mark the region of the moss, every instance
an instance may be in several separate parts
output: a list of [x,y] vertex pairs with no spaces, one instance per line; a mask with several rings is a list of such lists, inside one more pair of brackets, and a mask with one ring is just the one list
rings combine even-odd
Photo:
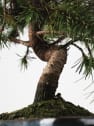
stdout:
[[3,113],[0,115],[0,119],[3,120],[7,120],[22,119],[40,118],[53,117],[71,116],[94,116],[94,114],[91,113],[87,110],[86,110],[83,108],[79,106],[76,106],[69,102],[67,102],[61,98],[58,98],[54,99],[46,101],[39,102],[28,106],[29,107],[26,107],[20,110],[15,111],[11,113]]

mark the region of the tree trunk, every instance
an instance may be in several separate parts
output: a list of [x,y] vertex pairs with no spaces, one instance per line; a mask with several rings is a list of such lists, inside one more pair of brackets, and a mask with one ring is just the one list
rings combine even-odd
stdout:
[[39,80],[35,96],[34,102],[39,102],[45,100],[51,99],[55,96],[55,92],[58,86],[58,82],[59,78],[67,59],[67,50],[64,46],[64,48],[60,48],[60,47],[56,45],[52,45],[48,44],[44,39],[43,41],[43,36],[39,35],[36,34],[36,25],[32,25],[32,21],[29,27],[29,40],[30,40],[32,44],[32,48],[37,56],[41,59],[41,60],[46,61],[48,62]]
[[52,53],[50,58],[45,68],[44,69],[39,81],[38,84],[35,96],[34,102],[39,102],[45,100],[51,99],[55,96],[55,92],[58,86],[58,81],[61,73],[63,69],[65,62],[66,64],[67,54],[67,49],[63,48],[65,49],[58,49],[53,51],[53,53]]

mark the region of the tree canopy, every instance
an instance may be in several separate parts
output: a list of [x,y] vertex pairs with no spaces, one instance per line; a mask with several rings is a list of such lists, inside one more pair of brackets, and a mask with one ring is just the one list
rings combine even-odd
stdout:
[[[75,66],[77,65],[77,70],[80,74],[82,71],[85,76],[86,77],[93,74],[94,66],[94,59],[93,55],[94,45],[94,1],[92,0],[3,0],[3,3],[1,0],[0,5],[0,46],[2,47],[7,46],[9,42],[11,42],[23,44],[27,46],[28,45],[28,41],[24,42],[19,40],[20,41],[16,41],[19,35],[28,24],[32,22],[32,23],[37,29],[34,28],[35,31],[40,34],[44,34],[43,39],[44,39],[49,42],[49,43],[54,42],[54,38],[58,38],[63,37],[64,39],[68,37],[69,38],[68,42],[63,46],[71,46],[72,45],[79,49],[80,53],[81,51],[82,56],[80,60]],[[29,49],[27,48],[26,54],[21,61],[25,64],[27,64],[27,62],[26,58],[29,52]],[[85,48],[82,48],[81,44],[83,44]]]

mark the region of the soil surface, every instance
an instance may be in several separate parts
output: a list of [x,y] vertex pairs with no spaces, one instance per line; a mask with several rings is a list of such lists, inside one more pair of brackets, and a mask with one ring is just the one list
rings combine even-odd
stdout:
[[52,117],[50,118],[55,117],[84,117],[88,116],[90,117],[94,117],[94,114],[89,112],[89,111],[79,106],[75,106],[75,105],[62,99],[63,98],[54,98],[54,99],[46,101],[39,102],[35,104],[33,104],[21,109],[22,110],[17,110],[13,112],[9,113],[4,113],[0,114],[0,120],[7,120],[22,119],[22,120],[25,119],[32,119],[45,118]]

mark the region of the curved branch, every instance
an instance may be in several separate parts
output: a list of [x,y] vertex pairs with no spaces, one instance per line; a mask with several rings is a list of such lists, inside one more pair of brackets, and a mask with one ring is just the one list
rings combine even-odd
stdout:
[[21,44],[28,47],[32,47],[32,43],[29,41],[25,41],[18,39],[14,38],[10,38],[9,41],[12,42],[19,44]]
[[72,45],[79,49],[81,52],[84,57],[85,55],[85,54],[82,48],[80,47],[76,44],[72,43]]

